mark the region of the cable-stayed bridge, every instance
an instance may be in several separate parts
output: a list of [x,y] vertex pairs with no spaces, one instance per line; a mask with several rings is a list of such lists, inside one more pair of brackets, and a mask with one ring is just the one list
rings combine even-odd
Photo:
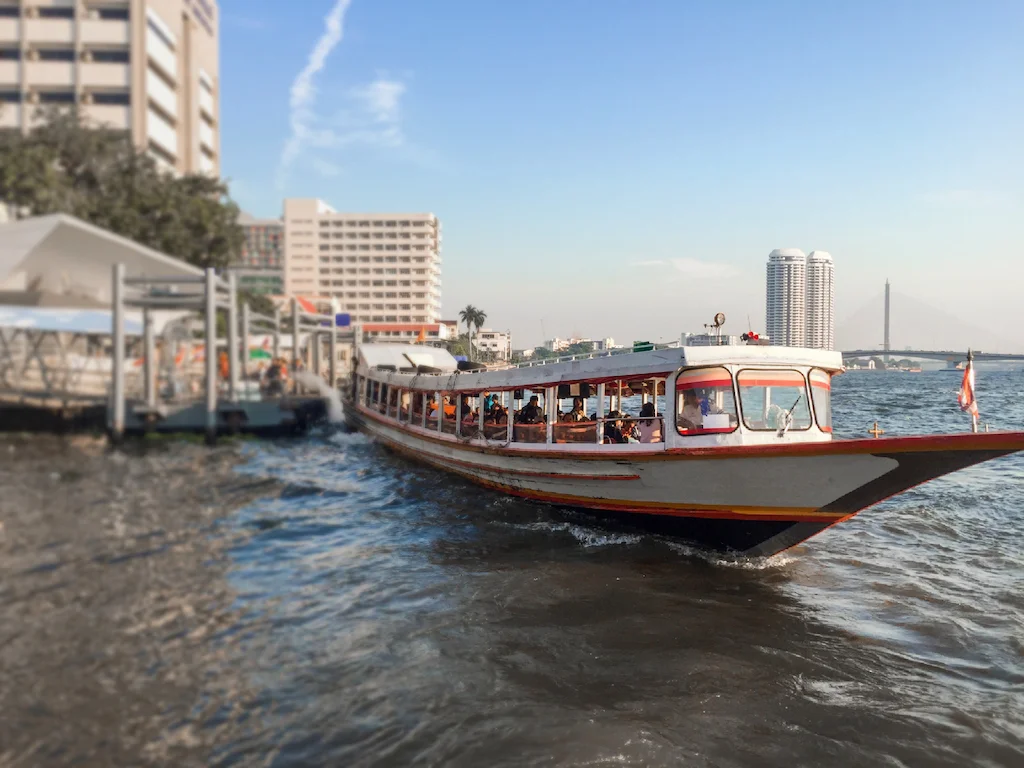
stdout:
[[[868,359],[873,357],[884,358],[888,356],[890,361],[900,359],[936,360],[954,364],[966,361],[967,351],[945,350],[891,350],[887,353],[879,348],[842,351],[843,360],[848,360],[861,358]],[[973,355],[975,362],[1024,362],[1024,354],[989,353],[974,351]]]

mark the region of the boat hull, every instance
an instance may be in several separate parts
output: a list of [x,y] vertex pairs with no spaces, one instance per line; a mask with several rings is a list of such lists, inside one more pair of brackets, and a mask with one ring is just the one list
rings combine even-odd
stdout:
[[588,446],[589,451],[550,450],[548,445],[526,449],[452,438],[389,420],[368,409],[352,405],[345,410],[350,425],[368,433],[393,450],[502,493],[583,511],[619,525],[653,531],[711,549],[749,556],[769,556],[789,548],[896,493],[955,470],[1024,449],[1024,433],[972,434],[760,446],[694,449],[606,450],[617,446]]

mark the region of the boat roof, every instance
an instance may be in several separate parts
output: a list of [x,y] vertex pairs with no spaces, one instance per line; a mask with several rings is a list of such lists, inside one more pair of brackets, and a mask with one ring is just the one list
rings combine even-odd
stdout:
[[[457,372],[455,360],[444,350],[414,345],[368,344],[360,346],[360,373],[364,373],[381,365],[394,366],[394,371],[374,378],[398,385],[418,389],[437,388],[444,391],[474,391],[538,387],[585,381],[594,382],[651,378],[670,375],[680,368],[726,365],[819,367],[832,373],[843,370],[841,352],[803,348],[751,345],[695,346],[666,346],[643,352],[595,353],[550,361],[540,361],[497,369]],[[410,368],[407,357],[411,354],[440,353],[451,360],[450,368],[434,363],[420,363],[445,371],[440,374],[401,372],[402,368]],[[392,352],[377,351],[383,348],[396,350]]]

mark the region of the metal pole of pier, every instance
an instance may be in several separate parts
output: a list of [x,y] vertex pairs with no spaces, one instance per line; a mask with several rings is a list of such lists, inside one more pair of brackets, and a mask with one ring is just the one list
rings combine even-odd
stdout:
[[316,376],[321,376],[321,336],[319,326],[319,321],[311,334],[310,341],[312,345],[311,366]]
[[294,296],[291,300],[292,322],[292,362],[291,366],[294,380],[294,373],[298,370],[299,350],[299,308],[297,300]]
[[329,349],[330,359],[328,368],[329,374],[329,384],[332,389],[337,388],[337,314],[332,311],[331,325],[329,341]]
[[113,268],[112,302],[113,306],[112,319],[112,339],[113,347],[112,372],[113,376],[112,387],[112,412],[111,435],[113,441],[118,444],[124,436],[126,407],[125,398],[125,340],[124,307],[124,283],[125,269],[124,264],[118,263]]
[[[251,320],[251,311],[248,302],[242,304],[241,313],[241,374],[243,381],[248,381],[249,375],[249,344]],[[248,388],[247,382],[244,387]]]
[[215,271],[209,267],[206,271],[205,298],[206,311],[205,322],[205,364],[206,371],[205,420],[206,442],[211,445],[215,442],[217,430],[217,353],[216,349],[217,279]]
[[597,438],[596,442],[599,444],[603,443],[603,433],[602,424],[605,414],[605,392],[606,386],[603,382],[597,385]]
[[156,392],[156,369],[155,365],[156,355],[155,326],[151,311],[144,307],[143,312],[144,336],[144,365],[145,387],[145,399],[147,407],[151,409],[155,408],[157,399]]
[[228,285],[229,301],[227,323],[228,328],[227,339],[227,344],[229,371],[229,398],[231,402],[237,401],[239,386],[239,369],[238,362],[239,346],[238,339],[239,323],[237,297],[237,275],[233,272],[228,273]]
[[274,326],[272,355],[274,363],[280,358],[281,317],[280,309],[275,306],[274,315]]

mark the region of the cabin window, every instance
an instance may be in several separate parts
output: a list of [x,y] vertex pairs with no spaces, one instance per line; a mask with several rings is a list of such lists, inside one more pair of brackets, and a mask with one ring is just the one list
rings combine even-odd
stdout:
[[513,437],[514,442],[521,443],[547,443],[547,404],[544,389],[530,390],[516,390],[517,400],[521,400],[521,405],[515,414]]
[[809,376],[810,386],[816,420],[820,430],[824,432],[832,432],[832,417],[830,397],[831,393],[831,375],[826,371],[819,369],[813,369]]
[[812,423],[804,376],[796,370],[745,369],[738,374],[737,381],[744,424],[749,430],[774,431],[785,428],[796,430],[808,430]]
[[676,377],[676,427],[679,434],[686,436],[734,432],[738,426],[738,418],[731,374],[728,369],[721,367],[682,370]]
[[454,435],[456,434],[456,394],[449,392],[447,393],[442,393],[442,400],[440,412],[442,423],[442,432]]
[[485,439],[506,442],[508,434],[508,415],[512,400],[513,392],[483,392],[482,396],[485,410],[484,429]]

